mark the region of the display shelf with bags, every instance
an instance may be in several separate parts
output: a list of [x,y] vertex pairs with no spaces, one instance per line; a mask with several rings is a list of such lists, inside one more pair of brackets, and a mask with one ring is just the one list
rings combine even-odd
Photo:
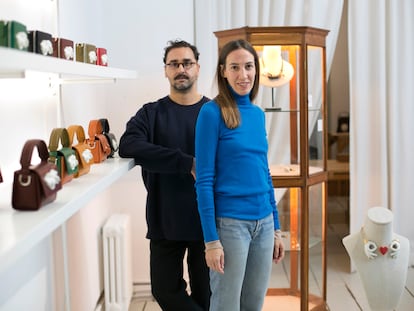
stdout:
[[[17,307],[14,301],[42,295],[46,308],[71,310],[74,295],[68,276],[78,275],[78,269],[71,269],[70,261],[74,251],[68,243],[75,232],[71,227],[73,219],[90,211],[103,195],[110,191],[109,187],[134,167],[134,159],[121,159],[116,156],[93,166],[91,161],[80,162],[82,168],[71,182],[65,183],[54,201],[44,205],[34,211],[22,211],[14,209],[12,205],[13,173],[19,169],[20,153],[25,140],[39,138],[47,142],[52,128],[66,128],[72,124],[82,124],[88,126],[86,122],[96,114],[100,115],[112,112],[110,98],[118,89],[130,84],[126,80],[135,80],[139,74],[134,70],[115,68],[116,59],[99,66],[75,61],[73,51],[75,44],[84,37],[107,48],[109,55],[115,49],[106,33],[90,27],[79,29],[72,21],[66,22],[76,10],[84,11],[88,5],[80,2],[37,0],[31,2],[6,0],[0,4],[2,19],[18,21],[27,26],[24,30],[34,30],[50,34],[57,39],[54,46],[57,54],[45,56],[28,51],[28,38],[22,38],[21,50],[17,42],[12,44],[15,48],[0,44],[0,122],[3,130],[0,136],[5,147],[0,156],[1,173],[3,181],[0,185],[0,276],[13,275],[13,280],[1,279],[5,293],[0,300],[0,305],[13,310]],[[105,217],[106,209],[101,209],[87,227],[92,231],[98,224],[93,221]],[[70,147],[83,153],[87,149],[77,131],[77,144]],[[46,279],[30,278],[37,264],[46,275]],[[20,273],[19,265],[22,261],[31,263]],[[100,17],[91,12],[91,20],[100,24]],[[38,298],[39,305],[31,305],[33,309],[38,309],[43,300]],[[90,256],[91,248],[89,243],[86,255]],[[77,20],[90,22],[77,15]],[[76,230],[81,232],[83,228],[78,224]],[[73,310],[87,309],[74,307]]]
[[93,166],[89,173],[63,186],[54,202],[48,204],[33,212],[17,211],[13,209],[11,204],[12,190],[12,184],[2,184],[0,191],[0,273],[5,270],[23,254],[25,253],[69,219],[73,215],[100,193],[125,174],[134,167],[134,159],[127,159],[115,158]]
[[133,79],[137,78],[137,72],[135,71],[105,66],[100,66],[79,62],[53,57],[46,57],[43,55],[31,53],[5,47],[0,47],[0,59],[6,59],[8,62],[0,62],[0,77],[4,78],[15,77],[25,77],[25,73],[28,71],[35,71],[40,72],[60,74],[63,83],[81,79],[85,81],[89,81],[106,79]]

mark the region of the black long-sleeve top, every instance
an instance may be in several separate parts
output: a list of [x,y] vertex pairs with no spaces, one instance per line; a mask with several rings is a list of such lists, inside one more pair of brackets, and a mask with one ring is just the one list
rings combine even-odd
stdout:
[[195,151],[195,125],[199,111],[203,104],[210,100],[206,97],[202,97],[200,101],[192,105],[181,105],[174,102],[167,96],[155,102],[146,104],[127,122],[125,131],[120,139],[119,150],[119,156],[126,158],[134,158],[136,164],[142,166],[142,177],[147,191],[146,212],[146,218],[148,229],[146,237],[152,239],[185,240],[190,241],[203,239],[202,231],[198,211],[193,177],[191,173]]

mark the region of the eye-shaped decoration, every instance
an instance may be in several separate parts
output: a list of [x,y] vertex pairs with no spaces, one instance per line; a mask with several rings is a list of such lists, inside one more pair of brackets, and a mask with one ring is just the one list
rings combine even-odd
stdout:
[[60,182],[60,178],[58,174],[58,171],[54,169],[51,169],[44,177],[44,179],[47,185],[50,189],[54,190],[56,187]]
[[43,40],[40,42],[40,46],[41,54],[46,56],[47,55],[52,55],[53,53],[53,46],[51,41],[49,40]]
[[65,59],[69,60],[72,59],[73,59],[74,55],[74,51],[73,47],[69,46],[66,46],[64,49],[64,55]]
[[88,163],[93,159],[93,155],[90,149],[86,149],[82,152],[82,156],[85,162]]
[[28,36],[26,32],[17,32],[15,38],[16,36],[16,40],[18,49],[22,50],[29,47],[29,41]]
[[371,241],[367,241],[364,245],[364,251],[366,256],[370,259],[373,259],[378,255],[375,253],[377,249],[377,245],[373,242]]
[[95,63],[97,59],[96,51],[90,51],[88,54],[89,58],[89,62],[91,63]]
[[400,244],[399,240],[396,239],[392,241],[390,245],[391,252],[390,255],[392,258],[396,258],[397,256],[398,251],[399,253],[400,248]]
[[77,167],[79,163],[75,155],[74,156],[73,154],[68,157],[68,163],[71,170],[75,170]]
[[101,61],[103,65],[107,65],[108,61],[108,57],[107,54],[103,54],[102,56],[101,54]]

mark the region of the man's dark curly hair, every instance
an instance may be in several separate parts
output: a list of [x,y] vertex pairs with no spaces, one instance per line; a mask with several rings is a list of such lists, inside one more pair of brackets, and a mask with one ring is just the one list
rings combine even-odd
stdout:
[[167,56],[170,51],[171,50],[175,48],[180,48],[184,47],[189,48],[193,51],[194,56],[197,62],[199,58],[199,53],[197,47],[183,40],[176,39],[178,40],[172,40],[168,41],[167,45],[168,46],[163,49],[165,50],[163,59],[164,65],[166,62]]

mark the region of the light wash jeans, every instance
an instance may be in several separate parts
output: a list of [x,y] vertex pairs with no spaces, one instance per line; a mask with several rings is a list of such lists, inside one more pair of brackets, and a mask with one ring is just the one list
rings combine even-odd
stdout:
[[217,218],[216,221],[219,237],[224,249],[224,275],[210,269],[210,283],[212,294],[210,302],[210,311],[258,311],[262,310],[265,295],[267,290],[272,267],[272,263],[274,243],[274,230],[273,215],[271,214],[263,219],[255,221],[250,221],[225,218]]

